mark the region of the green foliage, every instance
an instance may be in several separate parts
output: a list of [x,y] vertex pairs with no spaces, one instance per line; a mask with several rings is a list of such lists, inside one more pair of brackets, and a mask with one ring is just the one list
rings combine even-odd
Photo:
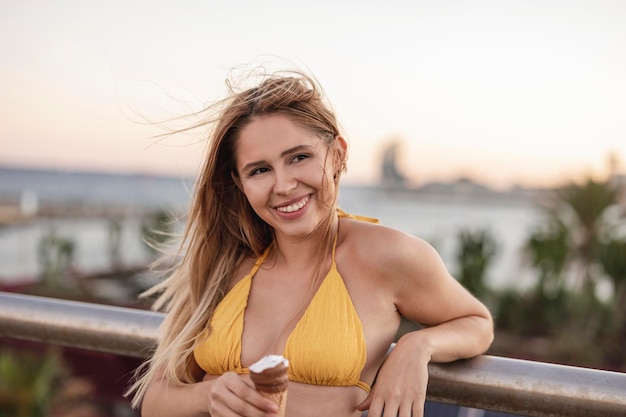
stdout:
[[617,203],[619,194],[618,189],[610,182],[597,182],[590,178],[582,184],[572,183],[555,191],[551,203],[546,208],[546,219],[542,229],[531,235],[526,246],[532,265],[540,270],[540,275],[536,291],[543,292],[548,287],[559,289],[566,284],[562,279],[569,279],[569,287],[574,287],[578,279],[580,290],[589,297],[595,297],[595,286],[600,277],[599,275],[601,260],[598,255],[601,251],[601,242],[607,240],[607,233],[610,228],[611,220],[608,214]]
[[508,290],[500,295],[497,308],[498,313],[495,318],[497,328],[506,329],[522,337],[528,337],[549,336],[557,331],[568,316],[568,294],[564,292],[557,292],[549,295],[542,292],[533,292],[522,294],[515,290]]
[[7,349],[3,349],[0,353],[0,397],[0,417],[35,417],[48,415],[48,408],[55,393],[54,389],[63,373],[63,369],[59,355],[56,351],[51,351],[44,355]]
[[606,210],[617,202],[618,193],[618,189],[609,182],[597,182],[589,177],[583,185],[572,183],[556,191],[557,198],[571,210],[575,213],[578,225],[587,234],[586,239],[593,239],[604,214]]
[[[497,329],[513,336],[506,350],[497,353],[508,355],[520,355],[548,361],[595,367],[624,366],[622,346],[626,335],[626,241],[612,236],[612,231],[624,225],[624,220],[616,216],[620,192],[613,182],[598,182],[590,178],[581,184],[570,184],[555,191],[546,205],[544,222],[529,236],[525,249],[529,264],[539,272],[535,287],[523,294],[511,291],[501,295],[495,317]],[[614,288],[614,296],[608,303],[597,298],[595,285],[605,277],[610,277]],[[621,353],[616,354],[618,345]],[[618,355],[622,360],[614,360]]]
[[537,292],[543,297],[548,297],[548,293],[557,293],[561,291],[563,285],[562,278],[562,273],[571,250],[569,242],[570,238],[569,231],[563,221],[555,217],[550,217],[544,228],[537,230],[530,236],[525,248],[526,251],[529,255],[531,264],[539,270],[539,279],[536,285]]
[[611,239],[599,246],[598,253],[598,258],[606,275],[610,277],[617,292],[623,287],[626,286],[626,240],[620,239]]
[[73,241],[67,237],[59,236],[54,229],[50,229],[40,240],[38,248],[38,258],[43,284],[50,288],[56,288],[65,284],[74,259],[75,249],[75,245]]
[[607,230],[609,220],[607,216],[609,209],[617,204],[619,193],[618,189],[609,181],[599,182],[589,178],[582,184],[570,184],[556,191],[557,205],[552,214],[565,223],[570,235],[571,253],[570,260],[578,264],[581,274],[583,290],[590,296],[595,296],[595,284],[598,278],[596,274],[597,268],[593,268],[598,264],[597,254],[599,249],[599,244]]
[[496,252],[496,244],[495,240],[490,232],[486,230],[481,230],[473,231],[465,229],[459,232],[457,236],[459,244],[457,255],[457,261],[460,269],[457,275],[460,283],[467,289],[479,298],[483,298],[488,295],[488,288],[485,282],[485,278],[486,272]]
[[598,256],[603,268],[604,273],[610,278],[613,284],[614,294],[613,301],[614,317],[613,326],[615,331],[626,335],[626,240],[622,239],[612,239],[600,245],[598,252]]

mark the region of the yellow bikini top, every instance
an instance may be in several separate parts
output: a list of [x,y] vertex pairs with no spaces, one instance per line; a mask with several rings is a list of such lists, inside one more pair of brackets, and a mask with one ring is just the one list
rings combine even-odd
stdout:
[[[357,386],[369,392],[370,386],[359,379],[366,362],[367,352],[362,325],[343,280],[337,269],[335,261],[335,242],[332,249],[332,263],[330,269],[306,310],[287,340],[283,355],[289,360],[289,380],[297,382],[325,386]],[[269,254],[269,247],[256,262],[251,271],[229,291],[217,307],[210,321],[210,331],[204,331],[204,340],[194,349],[194,357],[199,366],[208,374],[219,375],[229,371],[241,374],[248,373],[248,369],[241,365],[241,344],[244,322],[244,315],[250,291],[252,279]],[[340,211],[338,215],[373,222],[378,222],[374,219],[349,215]]]

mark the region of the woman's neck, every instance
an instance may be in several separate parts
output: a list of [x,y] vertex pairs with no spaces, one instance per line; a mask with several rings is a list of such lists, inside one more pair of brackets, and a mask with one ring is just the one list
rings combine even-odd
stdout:
[[[283,236],[276,236],[275,247],[277,261],[287,266],[294,265],[301,268],[307,265],[318,264],[325,257],[320,255],[320,249],[327,246],[324,242],[326,235],[326,230],[320,229],[305,238],[300,238],[296,239]],[[330,240],[334,239],[337,234],[338,228],[338,219],[335,215],[330,226]]]

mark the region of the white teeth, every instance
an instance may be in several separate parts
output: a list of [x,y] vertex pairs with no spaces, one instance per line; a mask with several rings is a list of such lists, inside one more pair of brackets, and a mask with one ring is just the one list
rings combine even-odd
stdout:
[[304,207],[309,200],[308,196],[298,202],[294,204],[288,206],[278,207],[277,210],[286,213],[291,213],[299,210]]

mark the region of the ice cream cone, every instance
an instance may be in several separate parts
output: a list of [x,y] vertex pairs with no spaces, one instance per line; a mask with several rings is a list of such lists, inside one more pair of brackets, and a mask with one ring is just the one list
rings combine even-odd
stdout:
[[285,413],[287,399],[288,375],[287,371],[289,364],[288,360],[279,355],[268,355],[263,358],[249,367],[251,380],[253,381],[258,392],[275,403],[279,409],[279,416],[284,417]]
[[274,393],[261,391],[259,390],[260,394],[269,399],[273,402],[278,405],[278,416],[285,417],[287,393],[287,388],[283,391]]

